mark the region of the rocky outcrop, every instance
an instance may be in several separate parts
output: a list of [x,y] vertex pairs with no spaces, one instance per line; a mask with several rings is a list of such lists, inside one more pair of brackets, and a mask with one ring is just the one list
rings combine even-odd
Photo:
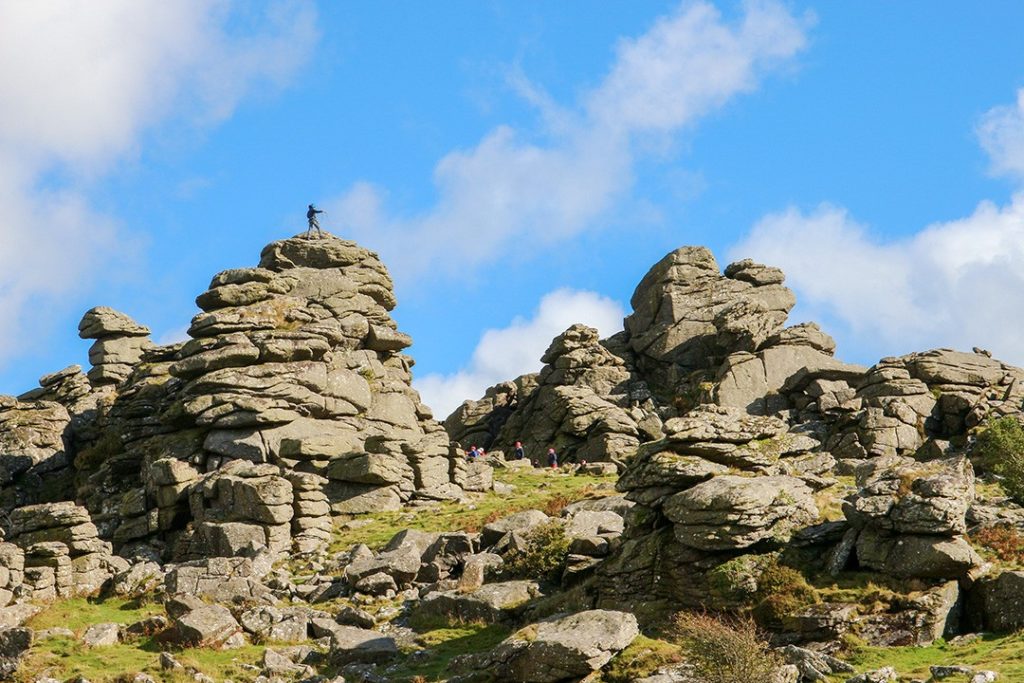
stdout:
[[518,408],[522,399],[528,396],[537,386],[538,375],[534,373],[521,376],[512,381],[502,382],[487,389],[481,399],[464,401],[444,422],[445,429],[454,441],[467,449],[477,445],[490,450],[494,444],[498,442],[498,436],[508,419]]
[[856,385],[856,394],[849,406],[851,410],[837,422],[836,434],[827,442],[827,448],[839,459],[860,460],[876,456],[899,455],[912,456],[928,443],[941,454],[948,451],[950,439],[983,422],[986,418],[1019,412],[1024,400],[1024,370],[1010,366],[980,353],[964,353],[944,348],[880,361]]
[[258,550],[314,552],[324,548],[330,533],[330,515],[396,509],[413,498],[448,499],[461,495],[447,435],[411,387],[411,359],[401,352],[412,343],[388,315],[395,302],[390,276],[375,254],[351,242],[328,236],[319,240],[285,239],[266,246],[257,267],[222,271],[196,300],[202,311],[193,319],[188,343],[154,347],[144,326],[109,308],[90,309],[80,324],[80,336],[95,340],[87,381],[75,367],[42,379],[42,386],[19,400],[0,399],[0,440],[7,443],[0,465],[0,501],[9,509],[37,501],[82,500],[101,538],[127,549],[146,544],[177,560]]
[[690,374],[696,371],[713,370],[730,354],[742,351],[755,353],[780,331],[796,299],[791,291],[783,286],[784,276],[780,270],[746,261],[731,264],[723,274],[710,251],[702,247],[683,247],[667,255],[644,276],[631,298],[632,312],[625,321],[630,347],[635,354],[638,367],[656,392],[669,397],[682,393],[690,382]]
[[117,572],[127,569],[128,563],[124,560],[113,556],[111,544],[100,539],[86,509],[69,502],[22,506],[11,512],[7,532],[11,543],[23,551],[23,560],[13,553],[7,553],[7,561],[0,560],[9,570],[9,583],[15,574],[22,574],[24,583],[23,591],[34,600],[50,600],[94,593]]
[[547,448],[555,448],[561,462],[594,462],[619,460],[632,454],[641,441],[660,436],[661,414],[646,384],[631,371],[627,362],[600,341],[597,330],[583,325],[574,325],[554,339],[540,361],[545,364],[539,374],[492,387],[480,401],[466,402],[449,417],[445,424],[452,437],[467,447],[477,444],[511,454],[517,441],[522,443],[527,456],[539,464],[545,464]]
[[974,499],[974,473],[970,462],[964,457],[923,462],[897,456],[884,456],[867,461],[857,469],[858,493],[846,504],[844,511],[852,526],[859,531],[856,543],[856,558],[860,565],[900,577],[965,579],[983,563],[965,536],[967,511]]

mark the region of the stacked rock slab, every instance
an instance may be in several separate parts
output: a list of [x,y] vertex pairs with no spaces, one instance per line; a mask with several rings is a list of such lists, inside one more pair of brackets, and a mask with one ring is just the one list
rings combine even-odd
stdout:
[[850,384],[859,381],[867,369],[863,367],[844,363],[834,358],[835,342],[814,323],[805,323],[784,329],[767,340],[756,353],[741,351],[729,355],[719,369],[716,377],[714,399],[717,405],[739,407],[754,415],[770,415],[793,409],[803,411],[797,421],[806,422],[830,413],[847,409],[846,403],[856,394]]
[[882,456],[865,462],[857,468],[858,492],[843,508],[856,536],[856,558],[860,566],[902,578],[967,579],[983,563],[966,538],[966,514],[974,498],[974,473],[970,462],[962,457],[922,462],[898,456]]
[[88,374],[89,381],[95,386],[115,385],[126,379],[141,358],[144,350],[152,345],[148,338],[150,332],[149,328],[139,324],[124,314],[107,307],[96,307],[86,312],[79,325],[79,336],[84,339],[96,340],[89,350],[89,359],[92,367]]
[[10,604],[14,598],[16,593],[24,583],[24,572],[25,564],[24,551],[15,544],[7,542],[0,542],[0,607]]
[[416,493],[441,497],[453,496],[447,436],[411,387],[411,359],[399,352],[411,344],[410,337],[398,332],[388,313],[395,305],[390,277],[376,255],[350,242],[331,237],[313,241],[297,238],[273,243],[264,249],[259,267],[222,272],[196,301],[205,312],[195,318],[189,332],[195,338],[181,349],[170,374],[184,381],[176,406],[190,422],[204,431],[202,446],[210,464],[235,459],[281,464],[285,468],[325,476],[330,482],[323,488],[336,514],[395,508]]
[[660,419],[646,384],[633,376],[623,360],[602,345],[596,329],[577,323],[555,338],[541,360],[545,365],[538,377],[537,386],[521,403],[504,425],[496,441],[497,447],[510,454],[516,440],[521,441],[527,453],[540,459],[549,447],[554,447],[564,461],[605,461],[618,459],[632,454],[640,442],[656,435],[641,433],[643,425],[660,436]]
[[262,547],[277,555],[287,552],[291,545],[291,521],[294,515],[293,504],[294,496],[291,482],[284,478],[279,467],[268,464],[256,464],[236,459],[199,479],[189,490],[189,503],[196,535],[193,539],[196,545],[188,552],[198,556],[232,557],[247,554],[254,554]]
[[807,468],[809,462],[818,461],[812,451],[819,444],[808,436],[790,431],[785,421],[774,417],[752,416],[737,408],[702,406],[686,415],[665,422],[666,438],[643,445],[616,486],[638,504],[629,511],[625,538],[619,550],[598,569],[601,584],[599,606],[626,606],[643,611],[643,603],[663,602],[693,606],[709,604],[711,594],[706,577],[711,569],[743,552],[769,552],[820,520],[812,492],[822,484],[821,464]]
[[8,532],[10,541],[24,552],[24,582],[29,598],[40,600],[48,600],[92,593],[99,589],[114,573],[127,567],[125,561],[113,557],[111,544],[100,539],[86,509],[71,502],[62,502],[19,507],[11,512]]
[[1024,371],[996,360],[983,353],[966,353],[942,348],[895,358],[881,359],[856,385],[856,394],[849,411],[836,422],[835,435],[826,445],[839,459],[855,461],[873,457],[895,455],[913,455],[929,442],[938,455],[949,451],[949,440],[980,424],[989,417],[1018,413],[1024,401]]

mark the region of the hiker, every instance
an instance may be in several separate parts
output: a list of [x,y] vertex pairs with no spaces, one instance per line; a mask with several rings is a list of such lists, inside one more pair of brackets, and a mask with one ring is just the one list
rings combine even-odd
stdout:
[[323,233],[320,226],[317,218],[317,214],[327,213],[326,212],[315,208],[314,204],[309,204],[306,216],[307,216],[308,226],[306,236],[307,239],[311,238],[311,233],[313,229],[316,229],[319,237],[323,237]]
[[525,457],[525,452],[520,441],[515,441],[514,460],[523,460]]
[[553,469],[558,469],[558,457],[556,452],[554,448],[549,448],[547,456],[548,458],[548,465]]
[[479,454],[477,447],[474,444],[469,451],[467,451],[466,457],[466,461],[470,463],[475,462]]

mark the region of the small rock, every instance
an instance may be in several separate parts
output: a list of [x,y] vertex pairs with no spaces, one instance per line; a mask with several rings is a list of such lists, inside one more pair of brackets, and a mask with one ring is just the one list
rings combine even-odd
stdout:
[[848,679],[845,683],[889,683],[898,680],[898,674],[893,668],[888,666],[872,671],[863,673]]
[[121,630],[121,625],[114,623],[101,623],[89,626],[82,637],[83,644],[89,647],[94,647],[109,646],[117,644],[120,640]]
[[162,670],[176,670],[184,668],[182,664],[169,652],[161,652],[159,659],[159,664]]

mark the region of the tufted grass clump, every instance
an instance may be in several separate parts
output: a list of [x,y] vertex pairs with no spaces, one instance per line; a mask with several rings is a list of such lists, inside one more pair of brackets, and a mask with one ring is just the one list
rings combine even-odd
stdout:
[[1024,425],[1016,416],[1005,416],[989,420],[985,429],[978,434],[973,452],[983,466],[1001,477],[1003,486],[1009,496],[1018,503],[1024,503]]
[[780,562],[774,556],[765,564],[757,582],[758,586],[757,596],[759,600],[753,611],[753,615],[759,624],[767,628],[779,627],[784,617],[788,616],[807,606],[817,603],[821,600],[816,591],[807,581],[801,572]]
[[562,523],[556,520],[552,520],[527,531],[525,548],[513,550],[506,555],[501,571],[511,577],[556,582],[560,579],[565,566],[570,541],[566,535]]
[[680,663],[682,659],[681,649],[678,645],[662,640],[639,635],[631,645],[614,657],[602,671],[601,679],[602,683],[631,683],[654,673],[659,668]]
[[703,613],[681,612],[674,619],[674,626],[687,661],[695,670],[697,680],[713,683],[750,683],[754,681],[769,681],[776,670],[782,663],[779,657],[771,648],[754,621],[747,617],[730,618]]

